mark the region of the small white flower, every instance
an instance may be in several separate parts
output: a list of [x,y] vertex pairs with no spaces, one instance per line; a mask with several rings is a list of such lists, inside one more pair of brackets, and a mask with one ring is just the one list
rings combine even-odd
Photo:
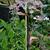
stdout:
[[45,17],[44,20],[49,20],[49,18]]
[[35,19],[36,19],[36,17],[32,18]]
[[38,18],[40,17],[38,16],[37,16]]
[[33,10],[30,10],[31,15],[33,12]]

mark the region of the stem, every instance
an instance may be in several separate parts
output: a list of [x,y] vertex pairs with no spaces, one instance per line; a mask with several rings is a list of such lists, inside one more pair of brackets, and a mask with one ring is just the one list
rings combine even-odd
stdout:
[[[25,24],[26,32],[25,39],[26,43],[25,46],[25,50],[27,50],[27,16],[25,16]],[[27,12],[27,8],[25,10],[26,14]],[[25,7],[27,7],[27,4],[26,2]]]

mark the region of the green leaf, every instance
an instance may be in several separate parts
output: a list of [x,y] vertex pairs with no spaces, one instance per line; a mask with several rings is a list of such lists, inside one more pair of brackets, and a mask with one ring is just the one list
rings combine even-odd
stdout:
[[14,36],[14,32],[11,28],[8,33],[8,36],[11,38],[15,37]]
[[7,47],[7,38],[5,38],[7,37],[3,38],[2,43],[2,47],[6,49]]

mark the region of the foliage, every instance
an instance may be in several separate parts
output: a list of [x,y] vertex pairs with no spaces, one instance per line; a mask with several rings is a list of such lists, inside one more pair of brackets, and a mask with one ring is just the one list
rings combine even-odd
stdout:
[[[26,43],[25,36],[25,20],[20,21],[18,17],[17,19],[16,15],[15,17],[13,17],[10,19],[10,23],[3,21],[5,20],[0,19],[0,50],[25,50],[25,41]],[[13,14],[13,16],[14,16],[14,15]]]
[[50,29],[50,21],[34,21],[33,24],[32,36],[35,36],[39,38],[38,41],[35,42],[37,43],[33,42],[31,47],[29,48],[32,50],[34,49],[35,50],[37,49],[35,48],[39,48],[37,50],[40,50],[40,49],[43,50],[50,50],[49,46],[50,44],[50,38],[48,36]]
[[[41,8],[43,9],[39,11],[43,11],[42,12],[42,14],[41,13],[41,12],[38,12],[33,10],[32,9],[33,13],[30,13],[28,18],[29,18],[28,22],[28,26],[32,32],[32,36],[38,37],[39,38],[38,41],[34,42],[34,39],[33,42],[30,47],[29,49],[32,50],[50,50],[50,37],[47,35],[50,35],[50,20],[40,20],[42,21],[38,20],[32,18],[36,17],[38,14],[38,16],[41,15],[44,15],[41,17],[46,16],[44,17],[49,17],[50,19],[50,13],[49,15],[50,11],[49,13],[50,9],[50,5],[49,7],[50,3],[50,1],[48,0],[41,0],[44,5],[48,5],[45,7],[45,6]],[[28,8],[28,12],[29,14],[29,10]]]

